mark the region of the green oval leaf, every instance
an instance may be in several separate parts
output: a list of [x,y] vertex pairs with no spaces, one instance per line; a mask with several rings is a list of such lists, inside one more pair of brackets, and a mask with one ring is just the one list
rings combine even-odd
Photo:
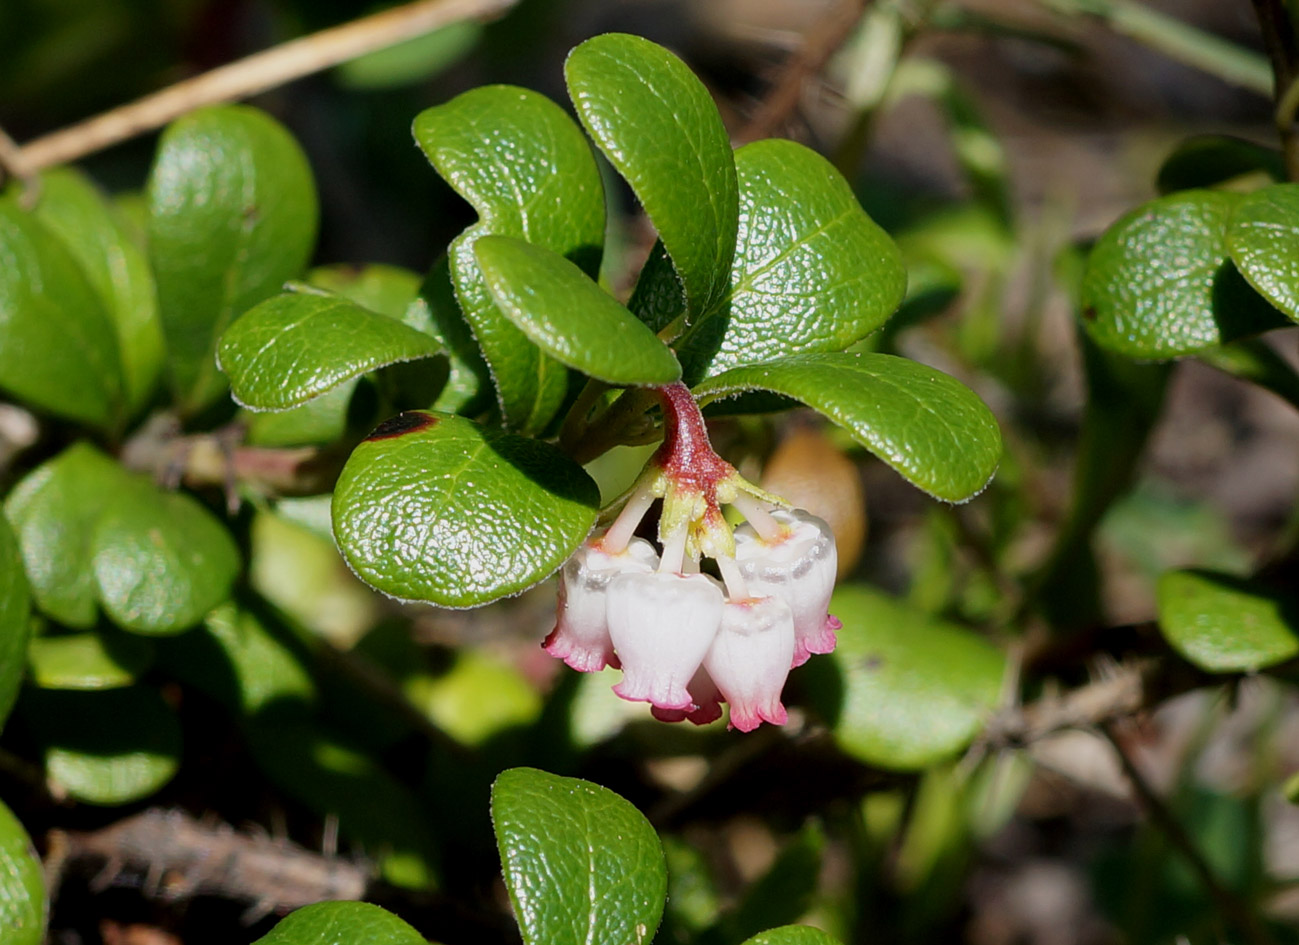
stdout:
[[132,684],[153,661],[153,648],[147,640],[120,633],[80,632],[79,633],[37,636],[31,640],[27,648],[28,673],[33,684],[48,689],[93,690],[123,687]]
[[141,483],[117,496],[96,525],[91,540],[94,579],[98,596],[108,616],[121,627],[143,634],[168,634],[180,632],[198,623],[208,611],[227,599],[241,563],[238,549],[227,528],[196,500],[181,493],[166,493]]
[[567,370],[546,356],[496,307],[472,250],[478,237],[488,234],[518,237],[572,259],[592,278],[598,271],[605,222],[603,188],[592,151],[578,128],[562,109],[540,94],[511,86],[489,86],[468,91],[445,104],[421,112],[414,122],[415,138],[439,174],[474,207],[481,219],[454,240],[448,251],[455,294],[492,373],[506,424],[530,433],[542,430],[560,407],[567,389]]
[[839,587],[832,600],[831,611],[844,623],[832,659],[839,678],[841,693],[840,704],[829,711],[836,740],[845,752],[869,764],[893,770],[917,770],[956,754],[978,733],[996,705],[1005,669],[1003,654],[979,636],[915,611],[875,590],[860,586]]
[[599,490],[580,466],[546,443],[480,426],[452,415],[413,410],[386,421],[352,453],[337,482],[332,508],[335,533],[341,553],[358,576],[385,593],[403,599],[424,600],[451,607],[473,607],[525,589],[550,575],[568,558],[594,524]]
[[714,307],[726,294],[736,242],[738,204],[736,174],[729,139],[709,92],[682,61],[664,48],[640,37],[614,33],[590,38],[571,51],[564,68],[571,99],[585,128],[618,172],[627,180],[653,223],[683,285],[689,314],[693,317]]
[[0,387],[34,408],[103,429],[117,425],[123,400],[121,371],[116,332],[108,313],[72,254],[48,228],[9,199],[0,199],[0,338]]
[[361,902],[342,901],[317,903],[296,910],[278,923],[268,934],[257,940],[254,945],[369,945],[428,945],[427,941],[407,923],[378,906]]
[[657,834],[639,811],[618,795],[597,785],[528,768],[504,770],[492,786],[491,800],[492,817],[506,883],[525,945],[562,945],[579,942],[643,945],[652,939],[661,917],[666,893],[666,865]]
[[31,593],[24,571],[19,546],[6,518],[0,514],[0,730],[12,708],[23,678],[25,656],[31,625]]
[[734,153],[739,182],[739,228],[730,286],[718,303],[696,319],[692,330],[677,346],[693,377],[711,375],[741,364],[759,363],[798,353],[841,351],[883,325],[903,300],[907,277],[897,245],[863,211],[846,180],[825,158],[795,142],[772,139],[747,145]]
[[1127,213],[1099,238],[1088,259],[1082,287],[1084,325],[1100,346],[1133,358],[1164,359],[1186,355],[1284,324],[1284,320],[1249,287],[1228,256],[1227,232],[1239,194],[1193,189],[1157,199]]
[[96,692],[79,692],[36,689],[24,694],[21,713],[38,742],[43,746],[47,777],[74,798],[85,803],[109,806],[128,803],[154,793],[170,780],[178,768],[181,749],[181,731],[178,719],[154,688],[130,687]]
[[225,389],[213,359],[218,338],[235,317],[277,292],[286,281],[300,275],[314,246],[318,213],[314,182],[304,155],[289,133],[268,115],[247,106],[231,105],[200,109],[174,122],[163,134],[149,181],[149,252],[157,282],[159,308],[168,348],[172,383],[182,409],[193,411],[209,403]]
[[827,933],[814,927],[798,925],[787,925],[765,931],[746,940],[742,945],[840,945],[839,941]]
[[218,363],[229,379],[233,397],[244,406],[254,410],[283,410],[298,406],[353,378],[385,365],[430,357],[440,352],[441,346],[427,334],[336,295],[312,292],[288,292],[261,302],[238,319],[222,336],[218,350]]
[[1232,259],[1250,285],[1293,320],[1299,321],[1299,184],[1276,184],[1255,191],[1241,198],[1233,213],[1227,243]]
[[7,806],[0,802],[0,939],[8,945],[39,945],[44,940],[46,920],[46,895],[42,865],[24,828]]
[[166,356],[153,276],[143,250],[137,245],[126,226],[88,178],[72,168],[59,168],[42,175],[40,197],[35,214],[63,243],[81,267],[115,326],[128,408],[133,411],[143,406],[153,391]]
[[655,334],[572,263],[549,250],[510,237],[484,236],[475,243],[475,253],[487,283],[500,310],[547,355],[594,378],[617,385],[664,385],[679,379],[682,372],[674,354]]
[[122,468],[115,462],[84,442],[75,444],[27,475],[10,493],[4,508],[14,526],[37,607],[57,621],[70,627],[89,628],[96,622],[98,611],[92,568],[92,535],[101,515],[132,482]]
[[996,470],[1001,454],[1001,435],[996,420],[977,395],[947,374],[904,358],[879,354],[806,354],[757,365],[734,368],[695,387],[695,393],[704,403],[754,390],[772,391],[798,400],[844,427],[856,440],[916,486],[939,499],[951,502],[967,501],[984,488]]
[[1166,640],[1187,660],[1209,672],[1250,672],[1280,663],[1299,653],[1299,598],[1270,591],[1250,581],[1215,572],[1188,570],[1163,574],[1158,586],[1159,626]]

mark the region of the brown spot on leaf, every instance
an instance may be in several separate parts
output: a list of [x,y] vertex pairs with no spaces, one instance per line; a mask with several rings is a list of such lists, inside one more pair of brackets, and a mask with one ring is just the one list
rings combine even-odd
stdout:
[[438,422],[437,418],[421,412],[407,411],[381,422],[366,439],[370,441],[392,438],[405,435],[432,427]]
[[883,668],[885,661],[884,657],[877,653],[868,655],[861,663],[862,668],[867,671],[877,671]]
[[1095,321],[1097,317],[1097,313],[1094,306],[1088,305],[1082,310],[1081,315],[1082,319],[1086,321]]

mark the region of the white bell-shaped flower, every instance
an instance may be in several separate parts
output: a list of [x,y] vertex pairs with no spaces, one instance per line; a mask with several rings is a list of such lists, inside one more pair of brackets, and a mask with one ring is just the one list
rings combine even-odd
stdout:
[[750,524],[741,525],[735,532],[735,557],[750,594],[755,597],[776,596],[788,604],[793,615],[795,638],[792,666],[802,665],[811,655],[832,652],[836,644],[835,630],[840,624],[827,612],[836,577],[837,557],[833,533],[826,522],[801,509],[771,511],[770,515],[787,528],[782,535],[770,542],[763,540]]
[[684,709],[664,709],[654,705],[651,709],[652,716],[661,722],[679,722],[688,720],[697,725],[704,725],[717,720],[722,716],[721,702],[723,698],[718,688],[705,669],[701,666],[687,687],[692,703],[691,707]]
[[551,655],[564,660],[573,669],[583,672],[599,671],[607,665],[617,665],[607,623],[607,593],[610,582],[615,576],[625,573],[651,574],[658,563],[658,555],[651,542],[632,537],[623,551],[611,555],[599,539],[583,544],[562,569],[556,626],[542,646]]
[[660,708],[670,710],[690,710],[696,705],[687,689],[718,631],[723,607],[723,593],[716,581],[703,574],[648,573],[621,573],[611,580],[607,594],[608,631],[625,676],[613,690],[628,701],[647,701]]
[[731,707],[729,725],[745,732],[755,729],[764,721],[780,725],[787,721],[786,711],[781,701],[781,693],[791,667],[795,645],[794,619],[790,606],[778,597],[769,596],[726,602],[718,633],[704,660],[704,668]]

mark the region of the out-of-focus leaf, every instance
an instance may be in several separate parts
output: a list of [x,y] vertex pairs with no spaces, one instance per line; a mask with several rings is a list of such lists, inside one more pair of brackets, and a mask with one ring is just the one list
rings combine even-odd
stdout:
[[822,413],[847,430],[852,437],[919,488],[936,497],[951,502],[962,502],[979,493],[993,476],[1001,455],[1001,435],[994,416],[976,395],[949,375],[904,358],[879,354],[804,354],[762,364],[737,367],[701,383],[693,392],[704,403],[754,390],[765,390],[791,397]]
[[31,592],[24,571],[19,546],[7,519],[0,514],[0,730],[11,710],[23,677],[25,656],[31,624]]
[[430,718],[439,728],[466,745],[479,745],[503,730],[536,722],[542,708],[542,699],[536,688],[513,667],[477,650],[462,648],[448,672],[436,677],[421,673],[411,677],[404,682],[404,689],[410,701]]
[[567,559],[594,524],[599,492],[590,477],[568,457],[546,443],[481,426],[452,415],[412,410],[384,422],[353,452],[339,478],[333,500],[333,522],[339,548],[356,574],[383,592],[402,599],[425,600],[451,607],[473,607],[522,590],[547,577]]
[[333,443],[347,431],[349,407],[360,379],[348,380],[298,406],[285,410],[249,412],[245,415],[248,444],[262,447],[279,448]]
[[303,270],[315,241],[318,210],[312,174],[301,149],[285,129],[266,114],[247,106],[228,105],[200,109],[176,121],[163,133],[149,182],[149,252],[157,283],[159,307],[168,350],[172,384],[182,409],[194,411],[213,401],[225,388],[212,357],[219,337],[235,318],[274,293]]
[[746,940],[742,945],[841,945],[836,938],[821,930],[810,926],[788,925],[765,931]]
[[213,610],[204,621],[204,629],[217,644],[230,664],[237,687],[240,708],[249,717],[272,703],[297,703],[308,707],[315,701],[316,693],[314,682],[298,656],[287,647],[254,613],[228,602]]
[[0,347],[0,388],[34,408],[103,429],[112,428],[119,423],[124,400],[122,373],[116,329],[103,303],[72,254],[46,226],[7,197],[0,200],[0,332],[5,342]]
[[[418,274],[402,267],[383,264],[372,264],[358,267],[344,264],[315,267],[305,277],[306,283],[344,297],[372,311],[404,321],[407,310],[419,291],[421,279]],[[421,327],[408,321],[411,327]]]
[[1247,140],[1224,135],[1197,135],[1179,143],[1160,168],[1157,176],[1156,185],[1161,195],[1188,189],[1213,187],[1250,174],[1263,173],[1277,181],[1286,180],[1283,156],[1277,149],[1263,146]]
[[266,935],[253,945],[363,945],[428,945],[427,940],[401,919],[378,906],[362,902],[343,901],[317,903],[298,909],[282,920]]
[[681,369],[672,351],[643,324],[570,261],[550,251],[510,237],[484,235],[475,244],[475,256],[500,311],[548,356],[589,376],[616,385],[664,385],[680,379]]
[[561,108],[537,93],[509,86],[486,86],[462,94],[445,104],[424,111],[415,119],[414,136],[439,174],[479,213],[479,221],[454,240],[448,251],[455,294],[492,374],[504,420],[524,432],[542,431],[560,407],[567,390],[567,368],[545,355],[497,309],[472,248],[478,237],[490,234],[516,237],[566,256],[594,278],[598,272],[605,222],[603,188],[591,149],[578,128]]
[[613,166],[627,180],[653,223],[681,281],[691,318],[711,308],[727,293],[736,237],[738,206],[736,172],[727,134],[709,92],[684,63],[663,47],[639,37],[613,33],[587,39],[571,52],[564,67],[569,93],[583,125]]
[[60,239],[75,258],[115,325],[121,359],[127,407],[132,411],[141,408],[153,390],[164,361],[165,351],[153,277],[145,254],[101,194],[87,178],[73,168],[59,168],[42,176],[40,199],[34,213]]
[[662,914],[666,890],[666,867],[658,837],[648,822],[631,804],[611,791],[588,782],[526,768],[504,770],[492,787],[492,816],[506,883],[525,945],[561,945],[579,941],[645,945],[652,940]]
[[337,67],[336,74],[342,84],[353,89],[378,90],[413,84],[431,78],[459,61],[473,49],[482,34],[482,25],[473,21],[460,21],[426,34],[346,62]]
[[93,692],[35,690],[25,693],[20,712],[44,753],[47,777],[72,797],[85,803],[109,806],[124,804],[150,795],[167,783],[177,771],[181,752],[181,730],[177,718],[155,689],[134,686]]
[[1241,195],[1217,191],[1191,190],[1156,199],[1129,212],[1102,235],[1090,252],[1083,284],[1083,322],[1089,334],[1101,347],[1136,359],[1161,360],[1189,354],[1286,324],[1285,320],[1249,286],[1229,257],[1228,232]]
[[33,684],[41,688],[83,690],[116,688],[133,684],[139,676],[153,662],[153,649],[148,640],[120,633],[86,631],[70,634],[44,635],[33,638],[28,645],[28,672]]
[[42,865],[24,828],[7,806],[0,802],[0,938],[8,945],[40,945],[45,936],[47,900]]
[[1210,672],[1245,672],[1258,670],[1284,661],[1299,653],[1299,597],[1279,594],[1249,581],[1224,574],[1204,571],[1173,571],[1164,575],[1158,585],[1159,625],[1166,640],[1189,661]]
[[862,586],[844,586],[835,593],[830,609],[843,622],[833,659],[842,689],[839,706],[827,706],[836,740],[845,752],[871,765],[897,770],[918,770],[957,753],[978,733],[997,701],[1005,669],[1004,656],[977,635],[914,611],[878,592]]

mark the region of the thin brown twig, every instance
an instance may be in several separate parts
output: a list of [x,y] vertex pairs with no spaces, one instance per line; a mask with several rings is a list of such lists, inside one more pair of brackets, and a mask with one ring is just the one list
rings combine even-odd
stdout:
[[1252,945],[1273,945],[1274,940],[1262,922],[1257,912],[1231,890],[1222,884],[1184,827],[1163,801],[1125,750],[1112,722],[1101,725],[1101,730],[1114,749],[1124,772],[1150,819],[1182,856],[1225,919],[1236,925],[1240,934]]
[[519,0],[420,0],[296,39],[180,82],[128,104],[34,140],[3,156],[3,162],[14,177],[28,179],[44,168],[73,161],[159,127],[184,114],[202,106],[243,99],[453,23],[468,20],[488,20],[501,15]]
[[1289,180],[1299,180],[1299,127],[1296,123],[1295,109],[1299,101],[1292,92],[1299,80],[1299,44],[1290,15],[1281,0],[1252,0],[1262,36],[1263,44],[1273,70],[1275,84],[1274,95],[1277,107],[1275,121],[1281,140],[1287,176]]
[[737,142],[742,143],[768,137],[775,133],[797,108],[807,79],[820,73],[831,56],[847,39],[864,10],[864,0],[841,0],[807,32],[797,51],[790,56],[772,89],[750,119],[735,135]]

